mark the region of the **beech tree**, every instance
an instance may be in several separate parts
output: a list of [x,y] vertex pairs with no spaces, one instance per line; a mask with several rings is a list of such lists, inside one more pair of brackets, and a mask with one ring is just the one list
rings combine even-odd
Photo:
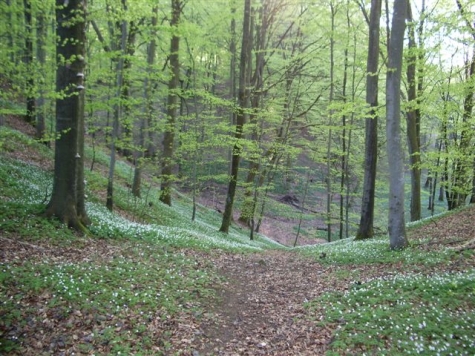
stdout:
[[171,191],[173,175],[173,161],[176,120],[179,106],[178,102],[179,96],[180,62],[179,59],[180,37],[177,28],[180,21],[180,15],[182,10],[183,2],[179,0],[172,0],[172,15],[170,24],[172,31],[172,36],[170,44],[170,53],[169,57],[170,69],[171,74],[168,84],[167,110],[167,121],[163,141],[163,149],[161,179],[161,191],[160,200],[167,205],[171,205]]
[[65,3],[61,0],[56,0],[56,7],[57,43],[56,47],[57,55],[56,89],[59,97],[56,101],[56,131],[54,172],[52,196],[46,208],[46,215],[56,217],[69,226],[79,230],[84,230],[89,221],[85,207],[85,197],[84,190],[85,186],[83,169],[84,163],[84,96],[85,50],[85,25],[86,3],[82,0],[71,0]]
[[25,90],[26,92],[26,111],[25,120],[29,123],[34,124],[36,119],[35,83],[33,64],[34,55],[33,48],[33,37],[34,33],[33,28],[32,9],[31,0],[23,0],[24,6],[25,28],[25,46],[23,58],[25,66],[25,76],[27,77]]
[[401,132],[400,124],[401,118],[400,108],[401,98],[400,92],[401,84],[401,77],[404,43],[405,24],[408,5],[406,0],[395,0],[394,4],[390,38],[388,46],[388,64],[386,82],[386,128],[387,150],[389,170],[389,203],[388,224],[390,243],[390,249],[404,249],[408,244],[406,236],[404,211],[405,213],[404,200],[404,164],[402,151]]
[[[411,4],[408,2],[407,16],[408,20],[408,48],[409,52],[406,72],[407,82],[407,96],[408,104],[406,108],[406,114],[407,132],[409,155],[411,167],[411,196],[410,211],[411,221],[415,221],[420,220],[422,216],[421,207],[421,159],[420,136],[420,122],[421,118],[420,101],[418,97],[422,92],[423,69],[418,67],[422,66],[415,37],[415,23],[412,14]],[[421,35],[423,24],[423,19],[421,19],[421,23],[419,27],[419,35]],[[422,17],[424,14],[424,0],[423,2]]]
[[372,238],[374,233],[373,229],[374,221],[374,207],[376,180],[377,159],[378,147],[378,112],[377,114],[378,100],[379,61],[380,51],[379,47],[380,39],[380,26],[381,8],[382,0],[372,0],[369,24],[369,39],[367,63],[366,76],[366,102],[369,107],[365,125],[365,146],[364,181],[360,220],[359,226],[356,236],[356,240],[363,239]]
[[235,141],[232,153],[231,166],[231,170],[226,197],[225,208],[220,229],[221,232],[228,233],[232,218],[233,208],[237,184],[239,165],[241,156],[242,144],[240,141],[243,137],[243,127],[245,122],[246,116],[245,110],[247,106],[247,87],[248,83],[247,76],[247,67],[250,54],[250,45],[249,47],[250,35],[251,5],[251,0],[245,0],[241,53],[240,58],[239,84],[238,93],[238,106],[237,110],[235,131],[234,135]]

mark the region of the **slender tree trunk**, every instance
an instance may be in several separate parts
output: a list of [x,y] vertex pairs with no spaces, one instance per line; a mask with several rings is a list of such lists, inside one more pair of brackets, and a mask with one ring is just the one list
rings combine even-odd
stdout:
[[[127,21],[122,19],[121,28],[120,53],[120,57],[117,62],[116,68],[117,78],[116,82],[117,94],[119,101],[114,107],[112,129],[111,138],[110,136],[111,144],[110,162],[109,165],[108,180],[106,202],[106,206],[108,210],[113,211],[114,199],[113,191],[114,189],[114,175],[116,160],[116,154],[117,142],[119,134],[119,124],[121,119],[123,106],[122,97],[123,89],[124,59],[127,37]],[[126,7],[126,0],[122,0],[124,8]]]
[[[408,84],[408,99],[409,105],[406,111],[408,145],[411,167],[411,198],[410,211],[411,221],[417,221],[421,219],[421,165],[419,128],[420,116],[419,102],[416,89],[417,85],[416,80],[416,64],[418,57],[416,52],[417,48],[415,40],[415,34],[411,7],[408,1],[408,18],[409,24],[408,28],[409,38],[408,47],[409,45],[409,55],[407,68],[406,72]],[[422,78],[419,71],[419,79]],[[419,91],[422,89],[419,86]]]
[[35,83],[35,71],[33,71],[33,60],[34,56],[33,49],[33,34],[32,11],[31,0],[24,0],[24,13],[26,30],[25,31],[25,52],[23,58],[25,66],[26,84],[26,110],[25,121],[31,124],[35,124],[36,120],[36,116]]
[[142,172],[143,160],[150,157],[152,154],[152,140],[149,133],[153,115],[154,114],[153,103],[153,86],[152,75],[154,71],[154,67],[156,52],[156,27],[158,23],[158,7],[154,7],[152,11],[151,26],[152,26],[151,39],[147,51],[147,71],[144,83],[144,95],[145,101],[144,110],[144,114],[140,121],[139,134],[139,148],[135,155],[135,160],[134,177],[132,187],[132,194],[136,197],[141,198]]
[[44,142],[48,147],[50,146],[49,141],[45,140],[46,133],[45,112],[46,107],[45,104],[45,82],[47,82],[46,77],[46,52],[45,47],[46,43],[47,33],[46,10],[41,8],[38,12],[37,17],[37,47],[36,51],[39,68],[39,74],[42,79],[38,85],[38,97],[36,101],[36,139]]
[[[127,35],[126,45],[124,50],[125,56],[123,68],[123,79],[121,95],[121,100],[123,107],[123,117],[121,121],[120,143],[120,153],[124,156],[130,158],[133,154],[132,146],[134,145],[132,128],[134,123],[131,114],[132,107],[130,97],[131,77],[132,62],[133,64],[132,58],[135,53],[135,47],[136,35],[139,30],[135,22],[131,21],[129,24],[129,29]],[[126,6],[124,2],[124,7],[126,10]]]
[[11,63],[13,64],[17,64],[17,62],[15,52],[15,22],[12,7],[13,9],[12,2],[14,0],[6,0],[6,5],[9,10],[8,13],[8,25],[10,29],[7,33],[8,43],[10,49],[9,52],[9,58]]
[[86,2],[82,0],[71,0],[65,5],[62,0],[56,0],[57,38],[57,62],[56,85],[57,91],[62,94],[56,101],[56,131],[58,135],[55,145],[55,156],[53,186],[52,195],[45,212],[47,216],[55,216],[69,226],[79,230],[84,230],[89,221],[85,210],[83,169],[84,161],[83,155],[84,149],[84,89],[85,49],[85,24]]
[[[332,209],[331,211],[332,203],[332,189],[331,154],[332,132],[333,111],[332,108],[329,112],[329,125],[327,146],[326,179],[326,186],[327,194],[326,207],[327,239],[329,243],[331,241],[332,233]],[[330,81],[329,104],[333,105],[335,87],[334,78],[334,47],[335,39],[334,41],[335,22],[336,10],[333,1],[330,2],[331,14],[331,25],[330,48]]]
[[[345,220],[344,211],[345,213],[345,185],[348,185],[347,177],[348,173],[347,150],[347,116],[342,114],[342,132],[341,141],[342,147],[341,162],[340,185],[340,200],[339,204],[340,208],[339,217],[339,238],[343,239],[344,234]],[[349,45],[349,33],[348,35],[347,44],[344,53],[344,66],[342,88],[342,98],[345,104],[347,100],[346,95],[348,75],[348,57],[349,53],[348,49]],[[351,28],[351,25],[349,12],[349,8],[347,6],[347,31],[349,32]]]
[[388,48],[388,54],[389,60],[387,72],[386,93],[387,124],[386,128],[387,150],[390,179],[388,229],[389,229],[390,249],[402,249],[406,247],[408,243],[406,236],[404,210],[404,184],[405,186],[400,122],[401,120],[400,107],[400,89],[404,39],[406,15],[407,11],[407,0],[395,0],[394,4],[390,40]]
[[303,215],[305,207],[305,204],[308,192],[308,186],[310,181],[309,170],[307,169],[306,181],[305,183],[304,190],[304,194],[302,200],[300,212],[299,217],[299,224],[298,224],[296,236],[292,247],[296,247],[298,240],[300,234],[302,221],[303,219]]
[[163,142],[162,170],[161,173],[161,190],[160,201],[170,206],[172,205],[171,196],[171,192],[173,176],[173,159],[174,151],[175,129],[177,115],[177,111],[179,107],[178,98],[180,68],[179,55],[180,37],[176,30],[180,20],[181,8],[181,0],[172,0],[172,18],[170,24],[173,32],[170,47],[170,60],[171,76],[168,85],[167,112],[167,124],[164,135]]
[[235,139],[231,163],[231,174],[226,197],[225,208],[223,215],[222,223],[219,231],[226,233],[228,233],[232,218],[233,207],[236,190],[239,167],[242,147],[240,141],[243,136],[243,128],[246,116],[245,111],[247,103],[247,82],[246,78],[248,58],[250,54],[249,42],[250,30],[251,0],[245,0],[244,9],[243,34],[240,61],[239,87],[238,94],[239,107],[236,119],[236,125],[234,137]]
[[356,236],[356,240],[372,238],[374,234],[374,207],[377,165],[378,143],[378,115],[377,111],[378,101],[378,85],[379,47],[381,6],[382,0],[372,0],[369,28],[369,40],[367,64],[366,85],[366,102],[369,106],[369,110],[365,125],[365,151],[364,174],[364,182],[360,223]]
[[[263,95],[262,90],[264,86],[265,57],[265,53],[267,46],[267,41],[268,21],[267,4],[263,1],[259,14],[260,21],[256,28],[257,39],[255,48],[256,58],[255,69],[252,78],[251,85],[252,89],[251,98],[251,103],[252,113],[250,117],[250,123],[256,125],[253,130],[251,139],[259,146],[261,142],[262,134],[258,133],[258,129],[257,114],[261,105]],[[239,220],[250,226],[251,219],[253,218],[253,212],[255,211],[254,200],[256,193],[254,190],[259,188],[254,184],[255,178],[259,173],[260,167],[259,162],[254,159],[250,161],[248,175],[246,181],[246,190],[244,194],[244,200],[242,206],[241,214]],[[251,42],[254,30],[254,26],[251,24]],[[250,70],[252,61],[249,61],[249,66],[248,70]]]
[[472,187],[470,200],[470,204],[475,204],[475,158],[473,162],[472,179]]

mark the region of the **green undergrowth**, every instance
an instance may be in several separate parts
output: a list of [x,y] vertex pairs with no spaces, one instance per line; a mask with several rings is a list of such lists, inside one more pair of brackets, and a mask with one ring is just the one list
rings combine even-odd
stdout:
[[375,280],[361,284],[354,284],[346,293],[327,293],[323,297],[308,303],[309,312],[313,313],[316,308],[324,312],[324,318],[321,324],[335,326],[334,340],[327,355],[340,355],[357,353],[363,355],[475,355],[475,341],[473,337],[475,333],[475,271],[471,270],[464,273],[443,273],[431,275],[414,274],[400,275]]
[[[105,189],[103,178],[96,172],[88,172],[86,189],[88,197],[87,211],[93,223],[89,226],[90,234],[98,238],[115,239],[129,239],[180,247],[204,249],[215,248],[239,252],[256,251],[271,248],[282,248],[282,246],[262,235],[257,235],[255,241],[249,241],[249,237],[237,228],[233,227],[228,235],[218,232],[221,215],[203,207],[199,207],[195,221],[191,222],[191,208],[188,198],[177,194],[172,208],[158,201],[159,193],[156,187],[150,188],[151,192],[146,199],[136,199],[125,186],[118,185],[115,190],[116,207],[129,213],[127,218],[115,212],[109,212],[95,194],[95,189]],[[52,188],[52,172],[47,172],[32,164],[0,156],[0,231],[13,232],[29,238],[46,233],[45,229],[38,229],[38,226],[50,227],[57,234],[62,230],[66,236],[70,233],[61,225],[42,218],[41,211],[48,201]]]
[[37,141],[15,129],[12,129],[6,126],[0,126],[0,151],[17,152],[15,151],[21,152],[26,146],[30,146],[37,150],[44,156],[49,158],[53,158],[53,151],[43,144],[39,144]]
[[318,259],[321,263],[336,264],[372,264],[395,263],[401,263],[409,265],[421,264],[426,265],[435,265],[449,261],[455,254],[446,248],[436,253],[428,253],[418,248],[414,245],[400,251],[392,251],[389,247],[389,242],[387,237],[379,237],[368,240],[360,241],[354,241],[352,238],[326,244],[300,247],[298,251],[303,254]]
[[[100,172],[106,162],[105,154],[96,152],[98,158],[93,171],[85,170],[87,202],[86,206],[91,222],[87,237],[81,237],[56,220],[44,218],[43,212],[52,191],[52,173],[27,160],[10,158],[0,154],[0,228],[2,243],[19,243],[38,254],[7,262],[0,261],[0,354],[17,350],[21,352],[22,339],[16,336],[21,328],[35,328],[40,322],[64,325],[64,320],[80,320],[81,328],[92,331],[84,343],[71,339],[75,334],[66,330],[57,330],[69,338],[60,340],[61,344],[78,344],[81,352],[88,354],[102,350],[102,354],[156,354],[150,349],[157,345],[157,338],[163,353],[173,345],[172,335],[162,331],[170,328],[165,325],[176,316],[186,314],[198,318],[204,311],[204,306],[214,300],[214,289],[219,280],[213,267],[182,252],[192,249],[207,252],[223,250],[239,253],[260,251],[282,246],[259,234],[254,242],[238,228],[233,227],[228,235],[218,232],[221,214],[198,205],[195,222],[191,222],[191,205],[188,196],[175,193],[172,208],[159,202],[159,190],[149,182],[144,182],[143,199],[133,197],[126,183],[132,179],[132,167],[123,162],[117,164],[117,179],[114,191],[115,212],[108,211],[97,193],[105,191],[107,181]],[[16,139],[16,133],[2,142],[13,152],[22,148],[8,141],[11,137],[21,143],[26,138]],[[106,244],[106,248],[90,255],[91,251],[86,248],[91,244]],[[27,140],[30,149],[43,149],[34,140]],[[59,250],[52,255],[48,253],[42,256],[42,250]],[[6,330],[15,330],[15,337],[2,333]],[[65,326],[74,330],[76,326],[68,321]],[[68,256],[72,248],[78,255]],[[43,315],[38,315],[38,310],[43,310]]]
[[[151,324],[164,322],[182,312],[199,316],[203,311],[203,305],[214,299],[213,285],[219,281],[211,266],[207,266],[175,249],[168,249],[156,244],[121,241],[119,245],[110,245],[107,250],[90,255],[80,255],[65,260],[56,256],[23,263],[0,263],[0,329],[6,330],[27,327],[34,327],[38,324],[46,325],[63,320],[62,327],[69,328],[73,333],[77,322],[82,330],[89,331],[91,336],[81,346],[85,353],[103,348],[112,354],[150,352],[154,338],[161,337],[165,351],[167,336],[159,332],[161,327]],[[22,340],[10,339],[0,341],[0,353],[14,350]],[[62,342],[78,344],[78,340],[69,339]],[[38,314],[38,310],[44,310],[43,314]]]
[[[221,214],[198,205],[195,221],[191,221],[191,198],[174,191],[172,208],[159,202],[158,183],[151,178],[144,180],[142,199],[135,198],[129,190],[134,168],[126,162],[119,161],[116,167],[116,184],[114,188],[115,212],[108,211],[100,197],[106,188],[107,180],[103,174],[108,163],[107,153],[97,149],[94,170],[85,170],[88,214],[92,221],[88,237],[80,237],[56,220],[43,218],[42,213],[52,191],[52,172],[47,172],[31,162],[8,158],[0,154],[0,237],[6,242],[18,239],[34,250],[36,245],[59,250],[57,254],[36,255],[34,259],[6,263],[0,260],[0,325],[2,329],[32,327],[42,319],[85,320],[92,336],[81,347],[81,353],[88,354],[107,344],[107,354],[146,354],[156,338],[160,337],[163,351],[172,341],[170,336],[155,334],[149,320],[159,320],[164,323],[180,313],[191,313],[197,317],[203,312],[204,300],[212,301],[214,297],[212,286],[219,282],[213,266],[201,263],[183,251],[218,253],[222,250],[239,253],[285,248],[259,233],[254,241],[249,240],[248,231],[233,225],[228,235],[220,233]],[[328,354],[407,355],[411,354],[462,355],[475,354],[475,347],[471,337],[475,332],[474,300],[475,290],[475,271],[463,273],[418,274],[414,272],[437,266],[443,271],[446,264],[454,260],[455,253],[446,248],[439,248],[436,253],[424,251],[417,246],[428,242],[424,240],[411,241],[412,245],[401,251],[390,251],[387,236],[364,241],[347,239],[319,245],[299,247],[292,251],[312,257],[322,264],[339,265],[333,278],[363,277],[364,272],[351,270],[351,266],[356,265],[383,269],[385,264],[412,271],[412,274],[397,274],[352,285],[346,293],[330,292],[307,304],[309,314],[324,312],[324,319],[317,321],[336,330]],[[0,143],[5,151],[15,152],[25,145],[51,156],[51,152],[38,143],[13,130],[0,127]],[[92,244],[106,244],[107,248],[85,256],[77,255],[66,258],[60,251],[87,249]],[[0,336],[0,354],[19,347],[19,340]],[[85,154],[90,160],[93,153],[89,147]],[[473,253],[469,251],[465,257],[473,259]],[[37,311],[45,309],[44,315],[39,316]]]

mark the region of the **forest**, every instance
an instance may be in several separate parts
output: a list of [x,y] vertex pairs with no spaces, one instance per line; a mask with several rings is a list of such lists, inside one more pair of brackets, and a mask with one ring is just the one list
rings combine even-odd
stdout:
[[[52,1],[8,1],[2,5],[2,83],[14,90],[2,91],[2,115],[21,114],[36,127],[36,138],[50,145],[70,123],[58,128],[57,99],[65,98],[68,84],[80,86],[81,113],[79,132],[83,129],[87,146],[107,145],[110,149],[106,206],[113,211],[116,157],[125,157],[136,167],[129,183],[134,197],[143,196],[142,175],[153,176],[161,191],[160,201],[172,205],[172,189],[184,190],[195,199],[212,194],[215,208],[224,212],[220,230],[226,232],[234,219],[258,232],[265,216],[275,215],[294,220],[303,236],[324,238],[329,241],[356,235],[363,239],[388,230],[387,206],[388,192],[403,179],[405,184],[396,194],[406,213],[402,218],[412,222],[445,209],[452,210],[474,201],[473,120],[473,5],[466,1],[422,1],[401,5],[399,26],[391,3],[378,1],[326,1],[315,3],[295,0],[251,1],[131,1],[72,3],[60,10]],[[69,65],[77,66],[77,77],[65,78],[62,84],[59,64]],[[300,212],[278,207],[277,199],[286,199],[299,206]],[[62,46],[56,39],[78,36],[79,46]],[[67,25],[63,34],[57,20],[58,15],[76,26],[77,34]],[[58,203],[50,209],[52,215],[66,215]],[[26,104],[21,110],[10,105],[21,96]],[[73,104],[73,96],[61,102],[67,107]],[[71,214],[60,218],[78,224]],[[402,54],[400,64],[392,63]]]
[[475,352],[474,276],[475,146],[473,109],[475,70],[475,4],[470,0],[89,0],[4,0],[0,10],[0,354],[15,355],[129,355],[261,355],[440,354],[469,355]]

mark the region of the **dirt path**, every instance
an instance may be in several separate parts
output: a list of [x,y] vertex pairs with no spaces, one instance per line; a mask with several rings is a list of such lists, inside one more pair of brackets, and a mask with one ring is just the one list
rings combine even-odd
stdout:
[[[235,255],[229,254],[219,255],[213,262],[228,281],[224,289],[220,291],[221,302],[211,307],[209,317],[202,322],[200,327],[203,332],[199,340],[195,339],[197,351],[192,356],[216,355],[323,355],[332,341],[332,334],[337,325],[330,325],[325,328],[318,325],[318,319],[323,317],[323,310],[317,311],[312,316],[304,307],[304,302],[315,298],[327,292],[348,290],[357,281],[363,283],[376,277],[381,277],[395,271],[399,273],[410,273],[414,268],[401,268],[401,264],[335,265],[322,264],[293,252],[275,251],[267,251],[260,254]],[[425,239],[431,237],[417,247],[423,250],[436,253],[438,249],[450,247],[456,250],[473,249],[475,230],[475,208],[470,208],[429,223],[409,233],[409,239],[415,244],[417,238]],[[460,256],[444,267],[445,271],[463,271],[475,266],[473,258],[464,259]],[[440,266],[429,266],[419,265],[418,272],[430,274],[440,272]]]
[[204,333],[198,355],[322,355],[331,338],[332,330],[317,327],[315,322],[310,321],[303,305],[305,301],[313,299],[328,289],[329,283],[339,289],[346,284],[345,280],[340,280],[337,286],[329,278],[334,267],[328,267],[289,252],[270,251],[263,254],[247,255],[225,255],[217,261],[219,268],[229,281],[221,292],[221,302],[213,308],[211,317],[201,325]]

